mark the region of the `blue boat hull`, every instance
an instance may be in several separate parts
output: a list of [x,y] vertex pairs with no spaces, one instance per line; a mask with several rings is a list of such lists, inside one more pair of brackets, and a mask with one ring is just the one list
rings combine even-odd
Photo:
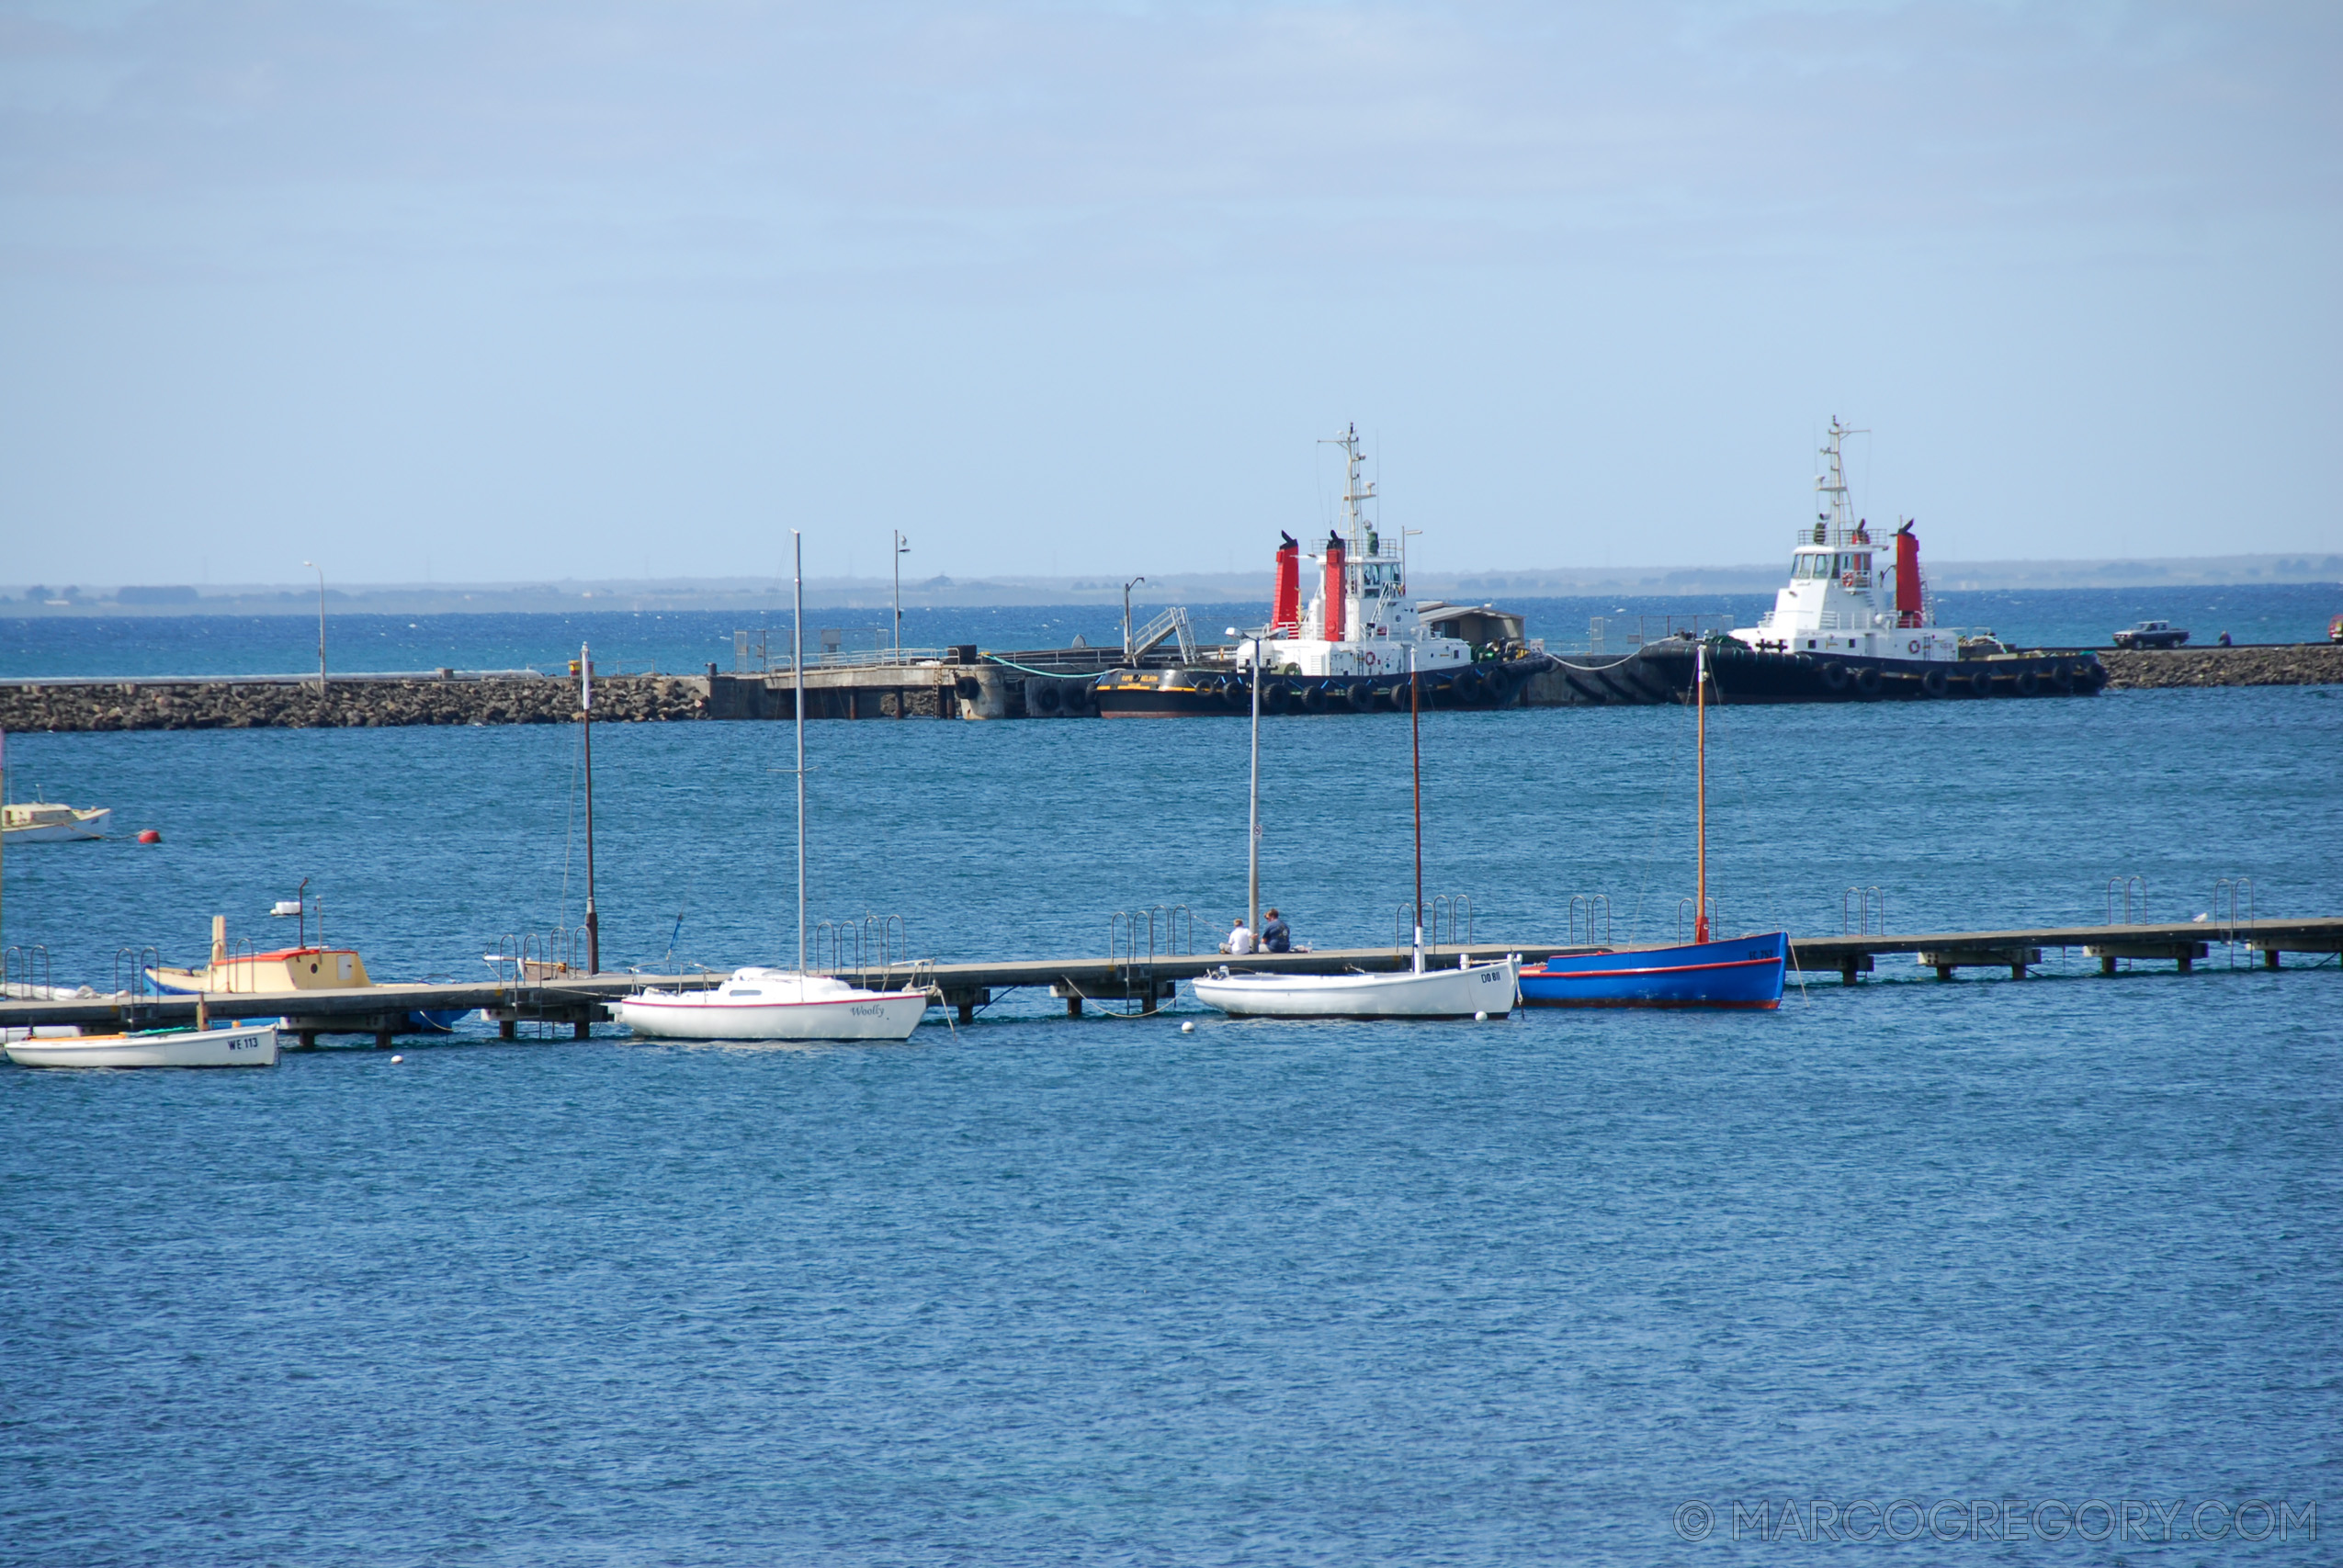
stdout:
[[1777,933],[1659,949],[1556,956],[1520,970],[1519,984],[1522,1002],[1528,1006],[1776,1008],[1785,983],[1787,933]]

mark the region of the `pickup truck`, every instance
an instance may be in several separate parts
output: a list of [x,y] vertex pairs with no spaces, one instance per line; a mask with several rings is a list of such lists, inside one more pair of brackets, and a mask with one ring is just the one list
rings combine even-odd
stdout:
[[2112,634],[2113,645],[2120,649],[2167,649],[2177,648],[2186,643],[2190,636],[2189,630],[2172,627],[2168,621],[2148,620]]

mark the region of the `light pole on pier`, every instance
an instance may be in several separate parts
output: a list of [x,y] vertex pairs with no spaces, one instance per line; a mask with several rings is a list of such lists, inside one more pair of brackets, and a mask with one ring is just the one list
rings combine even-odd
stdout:
[[901,615],[900,598],[900,556],[908,552],[908,539],[899,531],[892,531],[893,543],[891,562],[893,569],[894,588],[893,592],[894,649],[899,659],[901,650],[900,631]]
[[318,602],[318,618],[319,622],[318,647],[321,698],[325,694],[327,679],[326,656],[324,583],[322,567],[306,560],[302,564],[317,572],[319,595]]
[[1127,667],[1132,660],[1131,595],[1134,587],[1147,581],[1143,575],[1129,581],[1124,585],[1123,649],[1124,662]]

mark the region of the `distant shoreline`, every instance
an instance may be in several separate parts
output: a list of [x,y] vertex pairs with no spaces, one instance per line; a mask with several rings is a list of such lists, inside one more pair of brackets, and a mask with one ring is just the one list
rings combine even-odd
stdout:
[[[639,581],[578,580],[531,583],[442,584],[390,583],[325,589],[327,614],[504,614],[592,611],[767,612],[787,602],[788,584],[766,579],[689,579]],[[1939,592],[2092,588],[2163,588],[2343,584],[2343,554],[2267,554],[2145,559],[1938,562],[1927,566],[1930,587]],[[1419,597],[1472,601],[1499,597],[1638,596],[1772,592],[1784,581],[1784,567],[1770,563],[1702,568],[1642,567],[1422,572],[1414,585]],[[0,584],[0,618],[47,619],[78,616],[314,615],[320,600],[314,586],[180,584],[57,587]],[[1122,582],[1096,578],[1002,576],[973,579],[934,577],[901,585],[905,609],[1121,605]],[[1265,602],[1273,588],[1268,572],[1168,575],[1145,581],[1131,595],[1134,605]],[[809,608],[886,610],[893,604],[893,588],[885,579],[817,579],[805,584]]]

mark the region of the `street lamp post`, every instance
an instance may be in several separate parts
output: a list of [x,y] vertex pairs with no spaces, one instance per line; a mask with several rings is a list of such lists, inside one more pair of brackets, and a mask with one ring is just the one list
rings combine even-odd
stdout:
[[1124,662],[1127,667],[1132,660],[1131,594],[1134,587],[1147,581],[1144,576],[1135,577],[1124,585],[1123,648]]
[[327,678],[326,657],[324,583],[322,568],[306,559],[302,564],[317,572],[319,595],[318,617],[319,621],[318,648],[321,698],[325,694]]
[[892,531],[893,546],[891,562],[893,567],[894,587],[893,611],[894,624],[894,648],[899,660],[901,651],[900,630],[901,616],[900,597],[900,556],[908,552],[908,539],[899,531]]

